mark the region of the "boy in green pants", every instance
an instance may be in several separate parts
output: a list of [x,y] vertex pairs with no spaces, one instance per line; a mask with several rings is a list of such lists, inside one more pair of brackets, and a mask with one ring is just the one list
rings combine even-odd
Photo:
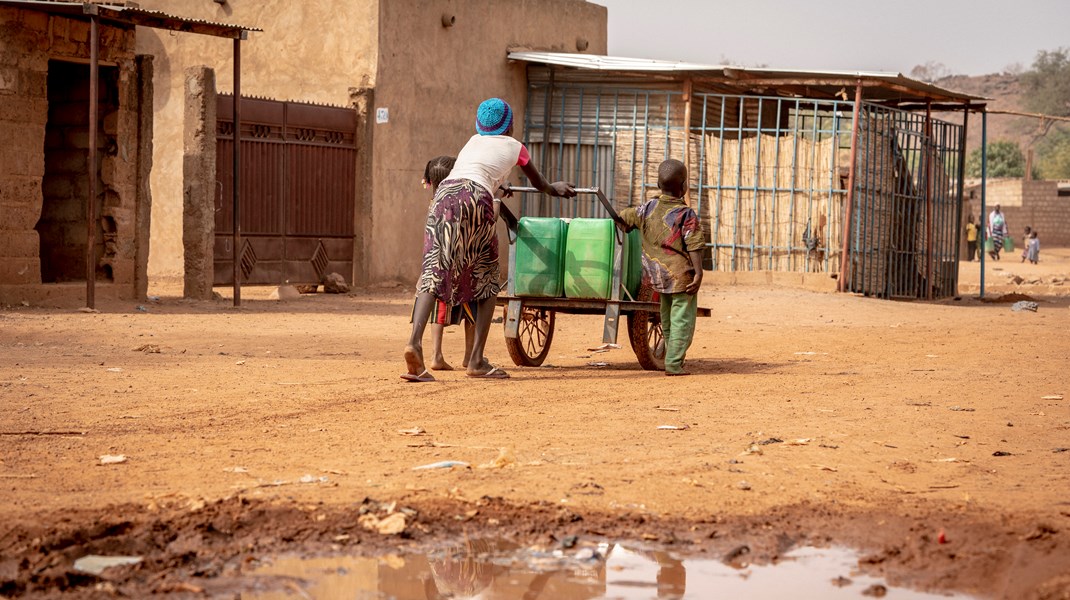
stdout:
[[651,199],[640,206],[626,209],[620,213],[621,220],[631,229],[638,228],[641,232],[643,252],[642,260],[644,281],[660,294],[660,316],[665,345],[665,375],[689,375],[683,368],[683,361],[693,338],[697,313],[697,293],[700,288],[703,274],[701,264],[704,239],[697,214],[682,201],[688,184],[687,167],[678,160],[671,159],[660,163],[658,175],[658,185],[662,193],[659,197]]

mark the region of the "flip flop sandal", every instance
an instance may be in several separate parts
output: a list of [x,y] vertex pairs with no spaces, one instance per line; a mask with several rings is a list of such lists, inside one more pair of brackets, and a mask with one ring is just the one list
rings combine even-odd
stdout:
[[410,382],[430,382],[435,381],[435,379],[426,368],[423,372],[417,375],[409,373],[405,373],[400,376],[403,380]]
[[505,379],[510,378],[510,375],[505,371],[494,365],[491,370],[483,374],[467,374],[468,377],[473,378],[500,379]]

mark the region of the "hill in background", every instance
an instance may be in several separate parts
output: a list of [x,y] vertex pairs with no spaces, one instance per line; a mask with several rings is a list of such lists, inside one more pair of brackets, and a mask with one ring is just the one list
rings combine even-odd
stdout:
[[[934,82],[938,86],[948,89],[990,99],[987,104],[990,110],[1026,111],[1024,105],[1018,74],[990,74],[977,76],[956,75],[942,78]],[[998,114],[988,114],[988,143],[1006,140],[1018,143],[1024,153],[1028,148],[1037,129],[1037,120],[1029,118]],[[981,146],[982,137],[981,114],[971,113],[968,126],[967,154]],[[956,116],[946,113],[941,117],[947,121],[961,122],[961,115]]]

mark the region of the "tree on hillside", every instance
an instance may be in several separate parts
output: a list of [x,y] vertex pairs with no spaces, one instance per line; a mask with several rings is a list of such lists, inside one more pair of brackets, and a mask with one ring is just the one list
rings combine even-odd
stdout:
[[1037,144],[1036,150],[1037,162],[1037,170],[1040,176],[1045,179],[1070,179],[1070,127],[1057,127]]
[[1025,106],[1033,112],[1056,116],[1070,116],[1070,48],[1062,48],[1052,51],[1040,51],[1037,56],[1030,71],[1022,74],[1020,80],[1024,94]]
[[934,61],[927,61],[926,63],[917,65],[912,68],[910,74],[912,78],[931,83],[947,77],[951,75],[950,70],[942,63]]
[[[987,160],[988,166],[987,174],[988,178],[1009,177],[1023,177],[1025,173],[1025,156],[1017,143],[1010,141],[997,141],[988,144]],[[977,148],[969,155],[966,165],[966,177],[982,177],[982,148]]]

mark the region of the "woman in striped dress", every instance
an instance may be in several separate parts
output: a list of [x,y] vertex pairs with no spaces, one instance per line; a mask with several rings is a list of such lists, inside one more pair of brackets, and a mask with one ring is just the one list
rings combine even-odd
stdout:
[[997,204],[994,209],[990,214],[988,220],[988,234],[993,243],[993,249],[988,254],[995,260],[1000,260],[1000,252],[1002,251],[1004,238],[1009,232],[1004,215],[1001,211],[1001,206]]
[[435,380],[425,368],[422,349],[423,330],[438,298],[451,305],[467,304],[475,309],[475,332],[466,374],[470,377],[502,379],[509,377],[505,371],[490,364],[483,355],[500,286],[494,194],[506,180],[514,166],[519,166],[534,187],[552,196],[573,197],[576,193],[570,184],[563,182],[547,183],[531,162],[527,149],[512,136],[513,118],[511,107],[502,99],[490,98],[479,105],[476,118],[476,135],[469,140],[461,151],[449,176],[439,186],[429,210],[425,227],[423,265],[417,288],[417,299],[414,307],[412,332],[404,353],[407,371],[400,376],[407,381],[419,382]]

